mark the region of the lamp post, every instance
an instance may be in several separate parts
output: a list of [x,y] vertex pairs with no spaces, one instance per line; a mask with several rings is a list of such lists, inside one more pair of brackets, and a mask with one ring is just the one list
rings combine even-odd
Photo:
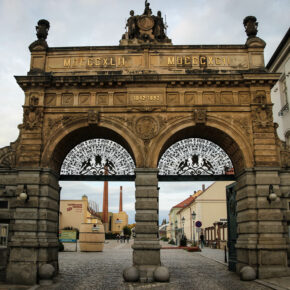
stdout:
[[177,246],[177,228],[178,230],[177,225],[177,220],[175,220],[175,242]]
[[173,227],[173,223],[172,222],[170,223],[171,229],[171,241],[173,238],[173,231],[174,231]]
[[196,214],[194,210],[191,215],[192,216],[193,226],[193,235],[192,240],[193,238],[193,243],[195,243],[195,223],[194,223],[196,218]]
[[183,216],[181,220],[182,222],[182,236],[184,236],[184,227],[185,219]]

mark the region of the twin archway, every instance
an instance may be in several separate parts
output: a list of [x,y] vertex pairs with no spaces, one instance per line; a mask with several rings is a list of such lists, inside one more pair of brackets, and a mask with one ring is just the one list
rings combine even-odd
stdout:
[[[195,125],[189,120],[174,124],[162,131],[158,136],[151,140],[143,140],[136,137],[133,132],[118,123],[108,123],[104,122],[100,124],[91,126],[84,122],[79,122],[59,129],[50,139],[47,144],[42,157],[42,166],[52,168],[58,173],[60,173],[63,162],[70,151],[81,143],[94,139],[104,139],[111,140],[112,144],[115,142],[125,149],[132,158],[132,162],[135,164],[136,168],[157,168],[161,158],[166,151],[174,144],[182,140],[193,138],[198,138],[208,140],[208,144],[212,142],[225,151],[226,154],[232,162],[234,169],[236,173],[248,167],[252,167],[252,150],[241,130],[233,126],[229,127],[227,123],[223,120],[216,120],[207,122],[207,125]],[[197,160],[197,163],[201,164],[203,160]],[[85,160],[83,160],[83,166],[85,166]],[[214,174],[210,171],[209,174]]]

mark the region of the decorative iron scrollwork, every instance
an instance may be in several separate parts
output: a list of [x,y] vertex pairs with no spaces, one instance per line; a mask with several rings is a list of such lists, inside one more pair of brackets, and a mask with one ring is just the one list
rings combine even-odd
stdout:
[[174,144],[165,151],[159,162],[158,166],[160,175],[227,175],[234,174],[232,162],[224,150],[212,142],[204,139],[194,138],[185,139]]
[[69,152],[64,161],[61,168],[61,175],[134,175],[134,171],[135,165],[133,160],[129,153],[120,145],[113,141],[104,139],[93,139],[82,142]]

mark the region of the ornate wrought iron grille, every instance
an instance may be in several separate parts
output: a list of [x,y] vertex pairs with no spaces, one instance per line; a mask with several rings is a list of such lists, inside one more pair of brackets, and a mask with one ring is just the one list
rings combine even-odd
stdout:
[[61,175],[134,175],[134,171],[135,165],[133,160],[129,153],[120,145],[113,141],[105,139],[92,139],[80,143],[69,152],[64,161],[61,168]]
[[227,175],[234,174],[232,162],[224,150],[214,143],[205,139],[195,138],[188,139],[185,139],[174,144],[165,151],[160,160],[158,166],[160,175]]

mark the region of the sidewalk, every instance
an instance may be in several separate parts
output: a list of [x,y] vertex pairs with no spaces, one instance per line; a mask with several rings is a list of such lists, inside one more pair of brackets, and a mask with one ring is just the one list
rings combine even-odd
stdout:
[[[290,289],[290,276],[286,276],[288,277],[271,278],[265,279],[256,279],[255,282],[260,284],[272,288],[270,289],[281,290]],[[223,250],[219,249],[214,249],[206,247],[201,250],[203,251],[198,253],[203,256],[211,259],[226,266],[227,266],[227,263],[225,263],[225,254]]]

